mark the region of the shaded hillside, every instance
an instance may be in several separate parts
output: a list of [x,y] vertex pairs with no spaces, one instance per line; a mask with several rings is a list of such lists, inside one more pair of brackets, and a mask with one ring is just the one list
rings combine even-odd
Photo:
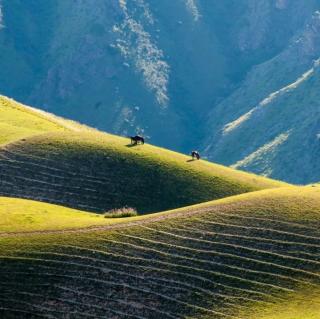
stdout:
[[140,213],[160,211],[265,188],[279,187],[286,184],[254,175],[244,173],[221,166],[201,161],[192,161],[189,157],[152,146],[146,145],[132,147],[128,144],[130,140],[96,132],[72,132],[68,131],[64,133],[53,133],[43,134],[8,144],[0,150],[0,195],[33,199],[91,211],[102,212],[109,209],[122,207],[126,205],[137,208]]
[[312,302],[312,292],[318,291],[320,283],[319,269],[319,216],[320,192],[318,187],[292,188],[255,192],[179,210],[185,217],[174,217],[174,212],[167,212],[167,219],[152,223],[152,214],[148,223],[110,231],[25,236],[1,237],[0,277],[0,313],[7,318],[31,317],[84,318],[197,318],[257,318],[262,309],[278,309],[273,318],[281,319],[281,305],[295,308],[294,302],[302,296],[309,296],[309,309],[319,309],[319,305]]
[[[0,92],[49,111],[113,133],[128,135],[137,131],[149,136],[154,144],[185,152],[189,151],[204,140],[209,141],[219,132],[221,119],[234,118],[241,115],[246,107],[251,108],[270,93],[288,84],[310,67],[312,59],[319,56],[318,46],[310,40],[310,45],[298,44],[301,50],[309,53],[310,57],[302,60],[300,55],[290,55],[275,66],[270,66],[277,57],[287,50],[292,38],[297,38],[316,10],[320,8],[318,0],[227,0],[223,2],[219,0],[124,0],[93,1],[37,0],[2,0],[4,28],[0,31],[0,68],[6,76],[0,77]],[[253,85],[248,92],[246,78],[266,63],[268,76],[257,76],[252,80]],[[219,155],[213,150],[207,156],[227,164],[227,155]],[[209,129],[205,131],[208,114],[216,109],[218,114],[211,117]],[[247,93],[237,95],[237,89]],[[217,144],[216,138],[211,144]]]
[[289,46],[273,59],[257,66],[250,72],[241,87],[212,111],[211,116],[208,121],[208,136],[203,146],[209,159],[243,169],[290,182],[304,184],[320,180],[319,154],[320,150],[319,137],[320,127],[319,88],[320,24],[320,13],[316,12],[299,33],[291,39]]
[[0,195],[38,200],[86,210],[99,212],[128,205],[137,208],[140,213],[160,211],[224,197],[249,191],[282,186],[287,184],[241,172],[221,166],[202,161],[193,161],[187,156],[148,145],[132,146],[129,138],[122,138],[102,133],[68,120],[25,106],[5,97],[0,97],[1,131],[2,145],[0,149]]

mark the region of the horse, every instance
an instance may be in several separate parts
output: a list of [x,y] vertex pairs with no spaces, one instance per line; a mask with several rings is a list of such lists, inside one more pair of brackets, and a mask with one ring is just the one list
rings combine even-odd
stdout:
[[135,145],[139,144],[139,142],[142,144],[144,144],[145,141],[143,137],[138,135],[134,136],[130,136],[129,138],[131,139],[131,145]]
[[193,160],[196,158],[198,161],[200,159],[200,155],[198,151],[192,151],[191,154]]

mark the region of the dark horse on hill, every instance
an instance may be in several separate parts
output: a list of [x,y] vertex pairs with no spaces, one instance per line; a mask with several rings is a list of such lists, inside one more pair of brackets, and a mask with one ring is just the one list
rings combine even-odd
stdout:
[[143,137],[141,136],[137,135],[135,136],[130,136],[131,142],[132,145],[136,145],[140,143],[140,144],[144,144],[145,141]]
[[195,159],[195,157],[198,161],[200,159],[200,155],[198,151],[192,151],[191,153],[192,159]]

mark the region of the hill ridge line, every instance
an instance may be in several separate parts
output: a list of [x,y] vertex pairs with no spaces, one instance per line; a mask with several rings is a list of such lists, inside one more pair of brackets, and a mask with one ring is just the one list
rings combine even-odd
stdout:
[[121,222],[114,224],[109,225],[93,226],[86,227],[80,228],[74,228],[59,230],[30,231],[22,232],[1,232],[0,237],[15,237],[20,235],[25,236],[53,234],[76,233],[82,233],[99,231],[112,230],[122,229],[126,227],[131,227],[138,226],[151,223],[175,218],[180,217],[187,217],[207,212],[208,211],[212,211],[218,208],[222,208],[231,204],[222,204],[217,207],[213,207],[211,206],[193,210],[191,205],[190,208],[186,208],[186,210],[165,214],[158,216],[154,216],[154,214],[149,214],[150,217],[135,221]]
[[[37,116],[39,116],[39,115],[43,118],[64,128],[75,132],[79,132],[82,130],[81,129],[76,127],[76,124],[73,124],[71,120],[69,120],[70,122],[69,124],[67,120],[52,113],[39,109],[30,106],[24,105],[22,106],[26,108],[26,109],[30,111]],[[80,123],[77,125],[81,125]]]
[[67,119],[64,118],[54,114],[34,107],[21,103],[13,99],[0,94],[0,99],[2,99],[6,101],[7,102],[6,107],[28,113],[32,115],[40,118],[47,121],[59,126],[62,128],[75,132],[81,132],[81,129],[76,125],[84,127],[82,129],[89,128],[84,125],[75,121]]

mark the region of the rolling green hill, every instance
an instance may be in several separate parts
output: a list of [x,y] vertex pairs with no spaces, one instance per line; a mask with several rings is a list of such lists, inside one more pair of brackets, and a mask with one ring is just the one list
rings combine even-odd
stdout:
[[[193,161],[187,156],[150,145],[131,146],[128,139],[107,134],[86,127],[22,105],[3,97],[0,100],[1,123],[3,138],[0,149],[0,255],[0,318],[127,318],[150,319],[154,318],[249,319],[318,319],[320,311],[318,294],[320,287],[320,185],[299,187],[203,161]],[[98,213],[125,205],[136,207],[141,216],[111,220]]]
[[320,309],[317,294],[320,286],[319,237],[319,221],[320,187],[289,188],[259,191],[155,215],[149,215],[142,218],[130,218],[126,228],[123,223],[112,229],[107,229],[41,234],[17,234],[2,236],[0,248],[0,270],[1,276],[0,311],[6,318],[37,317],[60,318],[189,318],[280,319],[287,318],[311,319],[319,318]]
[[[6,103],[1,104],[4,111],[8,114],[4,122],[13,126],[8,131],[15,131],[16,118],[21,118],[20,132],[22,139],[17,139],[17,135],[8,135],[7,143],[0,148],[0,195],[37,200],[89,211],[100,212],[127,205],[137,208],[139,213],[156,212],[261,189],[279,187],[287,184],[231,169],[204,161],[191,161],[190,157],[149,145],[131,147],[128,139],[102,133],[74,123],[19,105],[19,108],[13,108],[16,104],[5,98]],[[33,122],[42,122],[39,130],[35,130]],[[24,119],[25,111],[32,120]]]
[[0,197],[0,213],[1,217],[0,228],[0,234],[16,232],[45,231],[52,231],[68,229],[76,229],[94,226],[105,225],[111,224],[119,220],[112,218],[105,218],[100,214],[87,213],[87,212],[71,209],[63,206],[59,206],[40,202],[16,198],[4,197]]

